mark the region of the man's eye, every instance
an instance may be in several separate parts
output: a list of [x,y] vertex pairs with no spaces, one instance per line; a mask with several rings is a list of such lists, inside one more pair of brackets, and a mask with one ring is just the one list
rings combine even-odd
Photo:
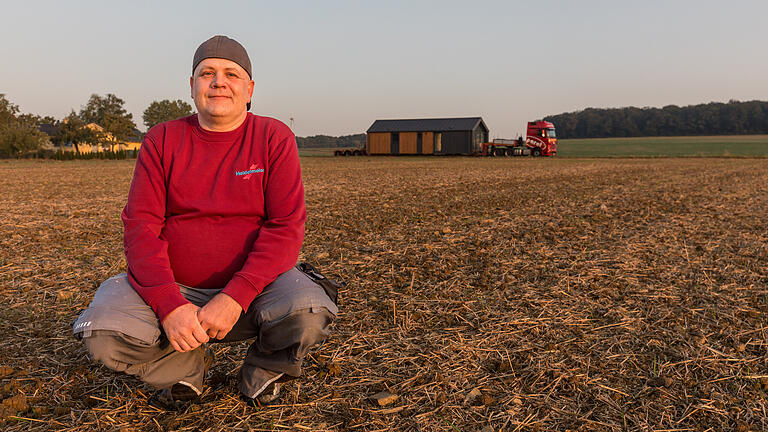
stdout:
[[229,78],[233,78],[236,79],[240,77],[235,73],[229,72],[231,73],[227,73],[227,77]]
[[213,72],[203,72],[199,75],[204,78],[210,78],[214,76]]

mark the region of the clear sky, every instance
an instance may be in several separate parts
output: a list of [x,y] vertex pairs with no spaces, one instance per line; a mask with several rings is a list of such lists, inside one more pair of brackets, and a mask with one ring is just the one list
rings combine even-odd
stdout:
[[287,123],[293,117],[297,136],[362,134],[375,119],[482,116],[491,130],[491,137],[513,137],[523,131],[525,122],[553,114],[593,107],[688,105],[713,101],[768,99],[768,55],[764,54],[768,36],[768,0],[564,1],[283,1],[2,1],[0,16],[0,91],[25,112],[62,118],[72,109],[79,110],[92,94],[114,93],[125,101],[139,128],[145,130],[141,113],[153,100],[180,99],[192,103],[189,93],[192,54],[199,44],[214,34],[225,34],[238,40],[249,50],[256,82],[252,112],[277,118]]

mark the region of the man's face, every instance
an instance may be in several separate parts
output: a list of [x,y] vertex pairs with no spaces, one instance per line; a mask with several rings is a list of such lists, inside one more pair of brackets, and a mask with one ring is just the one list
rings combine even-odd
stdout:
[[209,58],[203,60],[196,68],[190,80],[191,91],[198,113],[211,122],[224,123],[235,120],[247,111],[246,105],[251,99],[254,83],[243,68],[233,61],[216,58]]

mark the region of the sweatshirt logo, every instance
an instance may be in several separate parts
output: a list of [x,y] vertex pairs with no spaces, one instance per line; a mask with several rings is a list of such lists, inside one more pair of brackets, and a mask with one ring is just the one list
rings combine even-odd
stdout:
[[246,180],[250,178],[253,174],[261,173],[265,172],[263,168],[258,168],[256,164],[252,164],[249,169],[250,170],[242,171],[235,171],[235,176],[243,176],[242,178]]

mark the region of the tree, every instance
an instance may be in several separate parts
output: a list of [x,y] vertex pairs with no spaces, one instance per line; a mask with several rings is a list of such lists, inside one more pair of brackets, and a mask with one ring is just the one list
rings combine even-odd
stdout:
[[38,130],[36,122],[37,116],[28,114],[16,115],[20,112],[18,106],[7,100],[4,94],[0,94],[0,156],[9,157],[19,157],[31,152],[35,152],[41,149],[46,140],[48,139],[46,135]]
[[58,131],[53,140],[58,145],[62,145],[68,143],[72,143],[78,153],[80,153],[79,144],[95,144],[103,140],[103,134],[96,130],[86,127],[86,123],[73,111],[58,124]]
[[193,114],[193,110],[191,105],[181,100],[172,101],[165,98],[164,100],[152,102],[143,113],[143,120],[148,129],[160,123],[167,121],[172,120]]
[[81,109],[79,116],[85,123],[94,123],[100,126],[108,133],[106,142],[111,149],[121,141],[130,140],[135,134],[135,130],[136,126],[132,119],[132,114],[128,113],[123,107],[124,101],[113,94],[108,94],[103,97],[96,94],[92,94],[86,106]]
[[13,121],[15,121],[16,115],[19,111],[18,106],[17,106],[6,99],[5,94],[0,94],[0,125],[5,125]]
[[39,124],[55,124],[58,122],[57,121],[54,117],[50,116],[45,116],[43,117],[38,118]]

